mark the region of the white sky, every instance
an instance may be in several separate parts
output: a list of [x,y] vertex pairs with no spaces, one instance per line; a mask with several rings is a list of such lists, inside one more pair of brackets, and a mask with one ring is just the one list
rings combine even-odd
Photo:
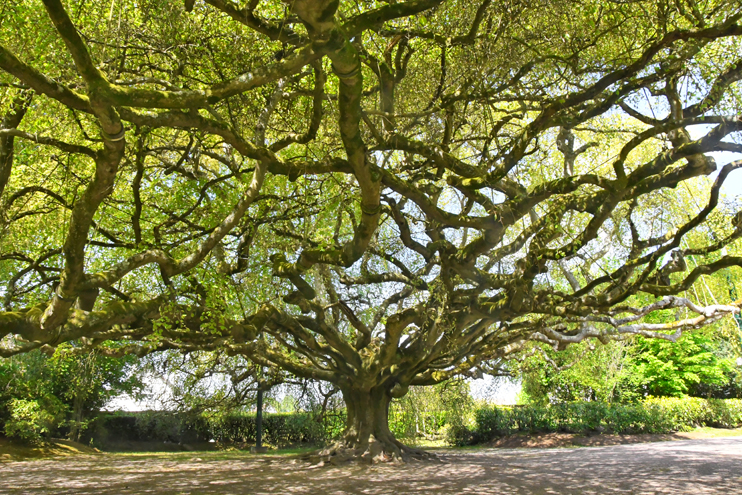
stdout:
[[[476,400],[481,400],[500,405],[511,405],[516,404],[518,395],[522,389],[520,383],[508,378],[496,378],[486,374],[483,379],[469,379],[471,396]],[[143,401],[139,401],[127,396],[118,397],[106,406],[103,410],[110,411],[126,411],[163,410],[167,409],[166,402],[161,394],[166,390],[164,381],[152,378],[148,381],[153,393],[153,398]]]

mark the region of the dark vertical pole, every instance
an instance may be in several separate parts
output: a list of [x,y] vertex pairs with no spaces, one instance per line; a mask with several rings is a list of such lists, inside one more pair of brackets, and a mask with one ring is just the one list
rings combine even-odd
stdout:
[[258,449],[262,447],[262,421],[263,399],[263,392],[262,387],[259,386],[257,394],[257,402],[256,425],[256,446]]

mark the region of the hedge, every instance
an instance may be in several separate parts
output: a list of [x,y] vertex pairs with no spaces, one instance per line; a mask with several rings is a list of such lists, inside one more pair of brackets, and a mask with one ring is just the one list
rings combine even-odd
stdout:
[[[206,442],[212,440],[225,444],[236,443],[254,443],[256,431],[255,424],[255,414],[243,412],[193,414],[161,411],[131,413],[119,412],[102,414],[94,422],[85,441],[92,439],[94,444],[104,447],[108,444],[119,442],[161,442],[184,443]],[[308,412],[286,413],[264,413],[263,418],[263,440],[266,444],[278,446],[301,444],[323,445],[339,438],[344,428],[345,409],[329,411],[320,419]],[[400,408],[392,407],[389,416],[389,426],[393,434],[399,438],[409,438],[415,436],[417,431],[423,431],[431,435],[439,434],[446,422],[445,413],[432,413],[422,412],[418,415],[410,414]]]
[[[315,444],[323,444],[339,436],[343,429],[345,418],[344,411],[336,411],[330,414],[326,414],[319,422],[311,413],[276,413],[263,415],[263,439],[265,443],[273,445],[289,445],[302,443]],[[198,430],[218,442],[229,443],[251,443],[255,441],[256,430],[255,415],[251,413],[233,413],[209,416],[200,416]]]
[[730,428],[742,426],[742,399],[660,398],[648,398],[642,402],[634,404],[612,404],[597,402],[586,402],[557,404],[544,407],[528,406],[504,407],[488,405],[477,408],[474,412],[475,425],[473,431],[462,431],[452,432],[452,443],[459,444],[485,442],[500,436],[521,432],[536,433],[540,432],[599,433],[666,433],[689,430],[695,427],[705,426]]
[[[428,435],[446,432],[446,440],[455,446],[489,441],[497,437],[522,432],[529,433],[552,432],[587,433],[665,433],[688,430],[700,426],[730,428],[742,426],[742,399],[650,398],[638,404],[612,404],[597,402],[582,402],[551,405],[546,407],[481,405],[473,410],[473,427],[466,426],[466,417],[449,417],[445,414],[430,415],[424,412],[415,417],[393,409],[390,413],[390,427],[395,435],[401,438],[413,436],[424,419]],[[144,412],[140,413],[108,413],[97,418],[89,432],[95,444],[105,447],[108,442],[145,441],[183,443],[204,442],[212,440],[225,444],[253,443],[255,439],[255,414],[240,412],[196,415],[170,412]],[[320,420],[310,413],[268,413],[263,415],[263,437],[266,444],[277,446],[304,444],[323,445],[340,437],[344,427],[345,411],[340,409],[328,412]]]
[[[194,414],[160,411],[149,411],[132,413],[120,412],[103,414],[96,418],[85,440],[102,447],[123,442],[151,442],[192,443],[214,441],[225,444],[236,443],[254,443],[256,430],[255,414],[239,412],[216,414]],[[310,413],[271,413],[263,415],[263,440],[266,444],[280,446],[304,443],[321,445],[339,436],[344,426],[344,411],[334,411],[319,420]]]

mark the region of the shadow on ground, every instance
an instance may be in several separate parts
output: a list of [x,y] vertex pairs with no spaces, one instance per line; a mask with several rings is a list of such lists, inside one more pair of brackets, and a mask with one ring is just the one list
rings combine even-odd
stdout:
[[348,466],[319,468],[279,456],[254,457],[243,453],[186,453],[163,455],[142,455],[122,454],[88,455],[52,460],[0,463],[0,494],[46,493],[65,494],[190,494],[216,493],[233,494],[401,494],[405,493],[468,494],[611,494],[615,493],[648,494],[670,493],[677,494],[742,494],[742,438],[720,438],[585,448],[557,449],[486,449],[471,451],[440,451],[438,462],[415,462],[403,465]]

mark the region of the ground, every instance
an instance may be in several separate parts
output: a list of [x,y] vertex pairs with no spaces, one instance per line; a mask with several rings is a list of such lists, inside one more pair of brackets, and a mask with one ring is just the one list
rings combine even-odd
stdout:
[[28,444],[17,440],[12,440],[0,435],[0,462],[47,458],[54,457],[76,456],[82,454],[88,454],[99,453],[98,450],[72,441],[61,439],[55,439],[52,441],[37,445]]
[[728,437],[582,448],[538,449],[454,449],[438,451],[438,461],[421,461],[404,464],[324,466],[318,467],[281,455],[253,456],[241,452],[156,454],[89,454],[34,461],[0,463],[0,494],[152,494],[161,495],[221,493],[226,494],[403,494],[408,493],[467,494],[661,494],[742,494],[742,437]]

